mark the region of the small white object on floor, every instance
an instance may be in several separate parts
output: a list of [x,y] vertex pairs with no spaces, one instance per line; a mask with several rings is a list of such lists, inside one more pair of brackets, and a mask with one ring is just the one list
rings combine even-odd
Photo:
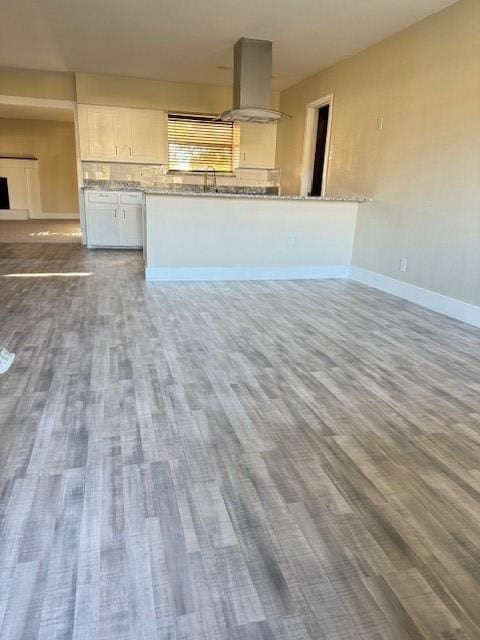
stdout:
[[6,373],[12,364],[15,358],[15,354],[10,352],[7,349],[3,348],[0,351],[0,374]]

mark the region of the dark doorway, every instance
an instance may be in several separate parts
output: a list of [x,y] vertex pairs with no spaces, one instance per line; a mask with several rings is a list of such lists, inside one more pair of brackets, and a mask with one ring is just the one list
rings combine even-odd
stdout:
[[10,209],[9,195],[8,188],[8,182],[6,177],[0,177],[0,210],[6,209]]
[[322,196],[323,179],[325,160],[325,155],[329,116],[330,105],[326,105],[317,109],[317,119],[318,117],[317,130],[315,152],[313,172],[310,196]]

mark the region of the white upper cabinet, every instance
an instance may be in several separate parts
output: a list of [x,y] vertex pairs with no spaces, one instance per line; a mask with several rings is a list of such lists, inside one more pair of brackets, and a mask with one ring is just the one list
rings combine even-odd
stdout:
[[134,162],[164,162],[166,159],[162,151],[165,144],[164,112],[150,110],[130,109],[127,114],[129,149],[129,159]]
[[240,135],[240,159],[239,166],[246,168],[275,168],[276,139],[276,125],[268,125],[253,123],[242,123]]
[[90,105],[78,105],[81,160],[95,160],[146,163],[163,163],[167,162],[166,143],[165,111],[96,106]]
[[116,109],[105,107],[79,105],[78,110],[79,121],[80,143],[81,156],[82,160],[118,160],[119,115]]

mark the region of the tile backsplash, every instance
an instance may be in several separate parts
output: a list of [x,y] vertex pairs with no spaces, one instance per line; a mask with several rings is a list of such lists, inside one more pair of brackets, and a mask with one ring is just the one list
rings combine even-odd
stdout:
[[[116,182],[138,188],[158,188],[186,190],[194,190],[203,188],[204,178],[202,174],[195,174],[182,173],[176,174],[168,173],[167,165],[145,165],[125,163],[82,162],[83,179],[85,186],[104,184],[114,188]],[[233,175],[217,174],[217,185],[219,190],[233,192],[251,191],[257,193],[279,193],[280,175],[280,169],[238,168]]]

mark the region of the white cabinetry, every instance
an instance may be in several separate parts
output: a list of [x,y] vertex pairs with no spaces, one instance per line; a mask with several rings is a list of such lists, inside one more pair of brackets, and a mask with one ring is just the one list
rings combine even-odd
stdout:
[[145,163],[165,163],[167,158],[165,112],[156,110],[123,108],[88,105],[78,105],[81,160],[94,160]]
[[275,168],[275,163],[277,125],[268,126],[255,123],[242,123],[240,135],[240,159],[239,166],[245,168]]
[[87,242],[88,246],[111,246],[116,247],[121,246],[120,235],[120,229],[117,206],[113,205],[96,204],[91,206],[86,209],[87,225]]
[[142,246],[143,242],[142,225],[142,208],[134,205],[121,205],[119,213],[120,217],[120,225],[122,246],[133,247],[137,247]]
[[115,192],[85,191],[86,230],[88,247],[111,247],[138,248],[143,246],[142,215],[142,193]]
[[118,144],[120,136],[120,117],[117,109],[106,107],[79,105],[78,110],[81,160],[119,160],[119,151]]
[[133,162],[157,162],[162,163],[166,162],[166,157],[162,150],[165,145],[165,139],[166,133],[164,123],[165,116],[164,112],[159,112],[151,110],[129,109],[126,115],[125,123],[128,128],[126,132],[126,136],[128,143],[129,160]]

